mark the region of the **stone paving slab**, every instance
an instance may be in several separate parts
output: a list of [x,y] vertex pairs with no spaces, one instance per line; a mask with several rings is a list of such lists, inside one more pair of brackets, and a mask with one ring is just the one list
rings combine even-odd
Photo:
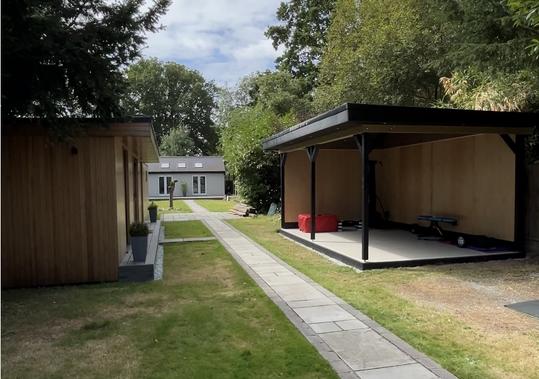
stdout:
[[243,234],[217,217],[213,213],[205,212],[201,218],[227,250],[305,337],[330,364],[341,378],[385,379],[402,378],[428,379],[432,378],[455,379],[453,375],[372,320],[309,278],[266,250]]
[[355,320],[354,316],[347,312],[337,305],[324,305],[322,306],[306,307],[294,309],[297,314],[306,322],[310,324],[312,323],[331,322],[347,320]]
[[388,378],[411,379],[434,379],[438,378],[436,375],[418,363],[409,364],[400,366],[389,367],[367,370],[355,372],[362,379],[384,379]]
[[355,371],[376,368],[397,366],[409,363],[416,363],[412,358],[375,332],[368,328],[348,331],[343,331],[321,334],[320,337],[340,356],[343,361]]

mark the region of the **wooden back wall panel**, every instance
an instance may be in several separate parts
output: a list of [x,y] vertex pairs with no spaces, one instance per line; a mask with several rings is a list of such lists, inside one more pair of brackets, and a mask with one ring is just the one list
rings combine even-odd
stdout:
[[[361,159],[357,150],[323,150],[319,151],[316,162],[316,182],[317,214],[335,214],[341,219],[349,220],[361,218]],[[296,151],[288,153],[285,168],[285,222],[296,222],[298,214],[305,213],[310,213],[310,164],[305,151]]]
[[505,240],[514,241],[515,156],[498,135],[477,135],[415,145],[374,151],[370,157],[381,162],[376,168],[377,194],[393,221],[410,224],[417,223],[417,216],[421,214],[431,214],[457,217],[459,224],[455,227],[443,226],[447,229],[473,234],[489,236]]

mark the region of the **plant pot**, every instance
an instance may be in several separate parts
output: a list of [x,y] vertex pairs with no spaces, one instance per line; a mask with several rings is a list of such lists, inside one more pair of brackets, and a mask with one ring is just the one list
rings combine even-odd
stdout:
[[145,262],[147,253],[147,246],[148,236],[132,236],[131,239],[131,245],[132,249],[133,259],[136,262]]
[[149,213],[150,221],[151,223],[155,223],[157,220],[157,208],[150,208],[148,209]]

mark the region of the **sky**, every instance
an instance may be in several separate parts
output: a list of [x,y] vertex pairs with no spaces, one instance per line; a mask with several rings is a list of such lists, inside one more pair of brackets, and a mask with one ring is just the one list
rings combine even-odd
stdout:
[[147,46],[142,53],[146,57],[156,57],[164,61],[172,61],[197,70],[208,80],[212,80],[219,85],[233,86],[240,78],[254,72],[275,68],[275,59],[280,53],[273,48],[271,41],[263,35],[267,27],[277,23],[275,15],[281,0],[173,0],[167,14],[160,19],[165,29],[149,35],[147,39]]

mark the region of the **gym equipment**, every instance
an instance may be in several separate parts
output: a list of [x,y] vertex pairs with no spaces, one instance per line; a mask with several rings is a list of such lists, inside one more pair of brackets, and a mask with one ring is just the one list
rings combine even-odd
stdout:
[[446,233],[440,225],[440,223],[445,223],[453,226],[457,224],[457,219],[451,217],[445,216],[425,215],[421,215],[417,217],[417,221],[430,221],[430,224],[428,228],[429,233],[423,234],[418,235],[418,239],[446,239]]

